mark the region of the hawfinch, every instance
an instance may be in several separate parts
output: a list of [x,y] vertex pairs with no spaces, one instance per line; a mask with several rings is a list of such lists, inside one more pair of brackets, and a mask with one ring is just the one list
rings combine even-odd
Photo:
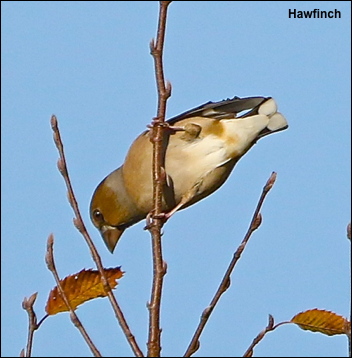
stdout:
[[[277,111],[277,104],[272,97],[253,97],[243,98],[235,97],[218,102],[208,102],[172,118],[167,121],[168,126],[164,132],[165,164],[164,169],[165,179],[163,187],[163,209],[166,219],[177,210],[186,208],[211,194],[224,183],[239,160],[259,139],[269,134],[289,128],[287,122],[283,115]],[[152,159],[153,147],[150,139],[151,133],[150,129],[140,134],[133,142],[122,165],[107,176],[97,187],[92,197],[90,208],[90,218],[100,232],[108,249],[112,253],[120,237],[126,228],[144,219],[153,209]]]

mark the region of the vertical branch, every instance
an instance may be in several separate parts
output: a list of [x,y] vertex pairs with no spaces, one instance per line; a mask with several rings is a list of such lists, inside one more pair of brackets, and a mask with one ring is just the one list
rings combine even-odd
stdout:
[[[352,350],[351,333],[351,329],[348,335],[347,333],[348,341],[348,349],[349,357],[352,357]],[[351,224],[350,222],[347,226],[347,237],[350,241],[351,243]],[[350,324],[352,321],[352,309],[351,307],[350,316]],[[352,266],[352,256],[350,259],[350,263]],[[352,270],[352,267],[351,268]]]
[[158,101],[157,116],[152,120],[151,139],[153,145],[153,215],[152,222],[149,228],[152,238],[153,266],[153,280],[150,304],[148,306],[149,316],[148,356],[155,357],[159,357],[161,349],[160,338],[161,334],[160,323],[160,309],[163,279],[166,272],[166,265],[163,261],[161,239],[161,229],[163,225],[162,215],[162,191],[164,171],[163,154],[163,143],[166,107],[166,103],[171,94],[171,87],[170,83],[165,83],[163,68],[163,51],[166,25],[167,11],[169,5],[172,1],[160,1],[159,15],[157,35],[156,41],[152,40],[150,44],[151,55],[153,56],[154,62],[158,96]]
[[38,329],[39,325],[37,323],[37,318],[33,308],[35,301],[37,297],[37,293],[33,293],[28,299],[26,298],[25,297],[22,303],[22,308],[26,310],[28,315],[29,321],[28,336],[27,340],[26,351],[22,350],[21,355],[21,356],[26,357],[31,357],[32,348],[33,344],[33,339],[34,331]]

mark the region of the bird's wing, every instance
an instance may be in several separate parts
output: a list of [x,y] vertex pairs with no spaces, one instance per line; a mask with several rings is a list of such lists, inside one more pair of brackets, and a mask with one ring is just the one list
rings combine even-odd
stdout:
[[260,105],[272,97],[252,97],[242,98],[235,96],[234,98],[230,99],[223,100],[218,102],[207,102],[201,105],[169,119],[167,122],[172,125],[181,120],[186,118],[199,116],[204,117],[220,119],[231,118],[235,118],[237,114],[241,112],[247,110],[251,110],[243,115],[246,116],[255,112]]

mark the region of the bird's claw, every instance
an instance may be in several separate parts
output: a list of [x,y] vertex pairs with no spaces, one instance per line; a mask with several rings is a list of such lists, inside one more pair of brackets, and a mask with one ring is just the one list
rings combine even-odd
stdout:
[[167,122],[160,122],[157,118],[153,118],[152,123],[147,125],[147,128],[151,129],[157,126],[165,128],[168,130],[170,130],[172,132],[181,131],[185,131],[185,128],[180,126],[175,126],[171,125]]
[[142,229],[147,230],[149,230],[153,225],[153,219],[158,219],[163,220],[163,224],[168,220],[171,215],[168,214],[170,213],[166,213],[162,212],[158,214],[154,214],[154,210],[153,210],[147,214],[146,219],[146,226]]

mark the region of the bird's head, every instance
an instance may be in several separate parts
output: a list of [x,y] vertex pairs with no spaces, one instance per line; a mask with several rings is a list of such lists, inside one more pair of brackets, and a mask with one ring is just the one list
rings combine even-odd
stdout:
[[125,190],[124,183],[122,177],[122,167],[121,167],[110,174],[98,185],[93,194],[90,205],[90,216],[93,224],[99,231],[107,247],[112,254],[119,239],[127,227],[142,219],[137,210],[136,207]]

